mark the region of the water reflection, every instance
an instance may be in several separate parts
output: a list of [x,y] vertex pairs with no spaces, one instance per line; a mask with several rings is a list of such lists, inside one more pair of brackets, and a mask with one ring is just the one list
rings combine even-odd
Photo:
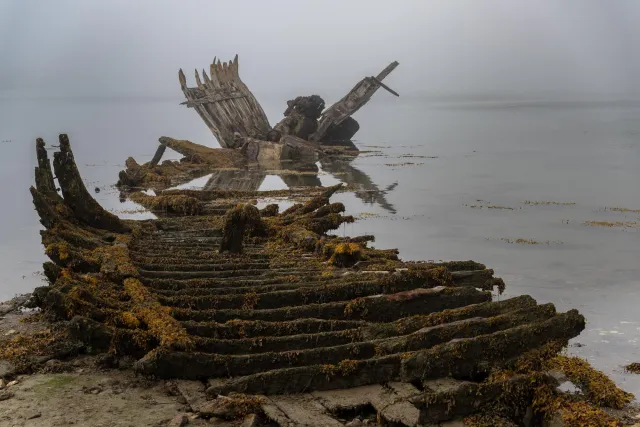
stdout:
[[[355,196],[366,204],[372,205],[376,204],[392,214],[396,214],[396,208],[386,200],[386,194],[395,189],[398,184],[397,182],[383,189],[379,188],[373,181],[371,177],[351,164],[354,157],[328,158],[321,159],[318,163],[310,163],[285,161],[265,164],[257,163],[245,169],[228,169],[218,170],[209,175],[202,189],[210,191],[218,189],[248,191],[258,191],[262,187],[267,176],[279,176],[288,188],[314,187],[323,186],[319,174],[324,173],[329,175],[353,189]],[[194,189],[193,182],[183,185]]]
[[322,170],[330,173],[337,179],[349,186],[355,188],[354,195],[364,203],[369,205],[378,204],[384,209],[393,214],[397,212],[394,206],[386,200],[387,193],[393,190],[397,187],[398,183],[396,182],[381,190],[373,181],[370,176],[355,167],[351,164],[352,158],[348,159],[344,158],[337,159],[329,158],[319,160]]

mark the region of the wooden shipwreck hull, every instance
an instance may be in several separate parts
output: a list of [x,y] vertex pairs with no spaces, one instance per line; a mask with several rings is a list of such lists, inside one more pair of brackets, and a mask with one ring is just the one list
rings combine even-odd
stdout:
[[202,69],[203,82],[196,68],[195,73],[196,87],[188,88],[183,70],[179,70],[179,79],[182,91],[187,99],[183,104],[195,109],[214,135],[223,148],[241,148],[245,138],[276,142],[286,135],[293,135],[302,139],[319,143],[349,142],[360,126],[351,116],[368,102],[376,91],[381,87],[395,95],[400,96],[381,81],[398,66],[398,62],[393,62],[375,77],[367,77],[357,83],[349,93],[326,110],[324,100],[318,95],[304,96],[288,101],[284,119],[272,128],[262,108],[252,93],[240,78],[237,54],[233,61],[222,63],[215,59],[210,66],[211,77]]
[[[237,191],[172,191],[157,197],[148,196],[138,201],[151,209],[170,207],[186,216],[138,222],[121,220],[103,210],[87,192],[78,173],[68,139],[62,134],[53,165],[64,197],[56,193],[44,143],[38,140],[36,186],[30,190],[43,226],[42,238],[50,261],[43,266],[52,285],[36,289],[35,300],[49,318],[67,323],[69,332],[87,351],[102,353],[106,365],[124,357],[136,357],[136,369],[140,374],[209,382],[203,415],[212,415],[211,406],[252,403],[271,425],[343,425],[340,414],[355,408],[374,407],[380,421],[392,425],[428,425],[471,415],[503,423],[475,425],[518,425],[541,391],[556,393],[543,365],[584,328],[585,320],[575,309],[559,314],[552,304],[539,304],[527,295],[493,302],[492,291],[501,293],[505,284],[483,265],[472,261],[429,263],[401,262],[396,251],[369,248],[370,236],[343,238],[326,234],[354,218],[343,215],[344,205],[329,200],[338,187],[314,189],[305,194],[283,191],[307,200],[280,213],[274,204],[259,210],[250,203],[258,193]],[[232,393],[263,396],[240,398]]]
[[[396,95],[398,95],[381,82],[399,63],[392,63],[376,77],[365,77],[344,97],[325,111],[325,101],[317,95],[303,96],[287,102],[284,118],[272,128],[262,108],[254,96],[240,78],[237,55],[234,60],[224,63],[214,60],[210,67],[210,76],[202,69],[203,81],[195,70],[196,87],[188,87],[183,70],[179,71],[180,86],[187,100],[183,104],[196,110],[223,148],[215,149],[188,141],[161,136],[155,157],[149,162],[140,166],[132,157],[126,160],[126,169],[120,173],[118,186],[122,188],[145,188],[162,189],[200,177],[220,168],[246,168],[248,164],[259,163],[263,164],[294,161],[314,164],[318,159],[357,151],[357,147],[350,140],[360,127],[351,116],[369,101],[378,88],[382,87]],[[185,156],[180,162],[160,161],[167,147]]]
[[222,63],[214,58],[210,68],[210,78],[204,70],[202,70],[203,82],[196,68],[195,75],[197,86],[192,88],[187,87],[186,79],[182,70],[179,71],[179,79],[182,91],[187,99],[183,104],[195,109],[217,139],[223,148],[239,148],[237,135],[259,139],[266,140],[271,129],[267,117],[259,103],[240,78],[238,58],[237,54],[233,61]]

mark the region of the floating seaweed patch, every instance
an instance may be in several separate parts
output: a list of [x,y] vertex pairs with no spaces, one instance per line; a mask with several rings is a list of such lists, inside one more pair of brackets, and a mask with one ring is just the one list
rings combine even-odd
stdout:
[[385,164],[383,165],[393,167],[406,166],[415,166],[424,165],[424,163],[423,162],[419,163],[408,162],[405,162],[401,163],[394,163]]
[[523,204],[528,205],[556,205],[565,206],[574,205],[577,203],[573,202],[567,202],[547,201],[535,201],[527,200],[523,202]]
[[640,209],[632,209],[621,207],[606,207],[605,206],[604,211],[609,211],[625,213],[639,213],[640,215]]
[[596,227],[619,228],[636,228],[640,226],[640,223],[635,221],[586,221],[582,223],[587,226]]
[[360,219],[372,218],[379,217],[380,215],[375,213],[369,212],[362,212],[358,214],[357,218]]
[[621,409],[633,399],[633,395],[617,387],[614,382],[601,372],[595,369],[585,360],[575,357],[557,356],[547,362],[547,368],[558,370],[565,374],[572,382],[580,387],[585,394],[588,401],[599,406],[610,407],[616,409]]
[[[512,244],[531,245],[557,245],[565,243],[559,240],[553,241],[547,240],[543,241],[539,241],[534,239],[526,238],[501,238],[498,240],[508,243]],[[487,238],[487,240],[496,240],[491,238]]]
[[466,204],[463,206],[468,207],[474,209],[482,209],[484,208],[498,210],[514,210],[514,208],[506,206],[494,205],[470,205]]
[[640,363],[636,362],[635,362],[625,366],[625,371],[635,374],[640,374]]
[[149,211],[145,208],[138,208],[136,209],[119,209],[112,211],[113,213],[118,214],[125,214],[130,215],[134,214],[145,213]]
[[436,156],[432,156],[416,155],[408,154],[404,154],[397,157],[400,158],[413,158],[432,159],[436,159],[440,157]]

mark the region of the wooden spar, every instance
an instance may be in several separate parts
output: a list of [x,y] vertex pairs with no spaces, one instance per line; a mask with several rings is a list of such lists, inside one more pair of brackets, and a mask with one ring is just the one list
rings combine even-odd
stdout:
[[219,142],[222,148],[237,148],[237,135],[259,139],[266,139],[271,127],[264,111],[252,93],[239,77],[238,55],[232,61],[222,63],[215,58],[209,68],[209,76],[204,69],[202,72],[203,82],[197,70],[195,72],[197,87],[191,88],[187,87],[184,75],[180,69],[179,79],[182,90],[187,100],[181,104],[194,108],[205,122]]
[[398,61],[394,61],[375,77],[366,77],[355,85],[353,89],[339,101],[334,104],[325,111],[320,118],[317,131],[309,137],[311,141],[322,141],[332,126],[338,125],[351,116],[370,100],[374,93],[381,87],[382,87],[398,97],[397,93],[380,82],[393,71],[399,65]]
[[387,86],[382,82],[375,77],[371,76],[373,77],[369,77],[372,79],[381,87],[397,97],[401,96],[396,92]]

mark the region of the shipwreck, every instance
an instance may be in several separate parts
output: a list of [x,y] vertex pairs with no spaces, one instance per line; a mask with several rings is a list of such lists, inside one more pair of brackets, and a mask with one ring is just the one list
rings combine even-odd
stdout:
[[[359,124],[352,116],[371,99],[378,89],[382,88],[396,96],[396,92],[382,82],[397,66],[399,62],[393,62],[377,75],[363,78],[341,99],[326,109],[324,100],[319,95],[301,96],[289,101],[282,120],[272,127],[258,101],[240,78],[238,56],[232,61],[222,63],[214,59],[209,68],[211,73],[195,71],[196,87],[188,87],[183,70],[179,71],[180,87],[187,100],[181,104],[196,111],[215,137],[221,148],[216,149],[184,140],[162,137],[155,155],[150,162],[140,166],[132,157],[126,160],[126,169],[121,172],[118,184],[121,188],[164,188],[199,177],[218,169],[244,168],[257,163],[261,169],[282,169],[284,163],[295,161],[300,164],[313,165],[321,158],[357,155],[358,150],[351,140],[359,129]],[[167,147],[185,156],[180,162],[160,162]]]
[[[42,139],[37,141],[36,185],[30,190],[43,227],[42,240],[50,260],[43,267],[50,284],[35,290],[32,301],[52,323],[51,333],[38,338],[23,349],[24,341],[15,338],[6,344],[17,372],[35,369],[51,357],[68,358],[80,353],[96,354],[103,367],[116,366],[121,358],[135,358],[134,368],[139,374],[178,381],[178,387],[198,416],[232,419],[253,413],[252,425],[307,426],[342,426],[359,420],[393,426],[446,425],[495,426],[542,425],[556,416],[568,426],[619,425],[609,411],[625,407],[633,398],[581,360],[560,355],[561,349],[585,328],[585,318],[575,310],[557,312],[553,304],[539,304],[528,295],[494,301],[506,285],[492,270],[474,261],[402,262],[397,251],[370,248],[374,236],[336,237],[329,232],[352,220],[342,204],[329,201],[340,187],[282,190],[300,202],[281,213],[275,204],[259,209],[253,204],[257,191],[223,190],[202,191],[170,190],[138,201],[151,209],[172,206],[183,214],[146,221],[122,220],[102,208],[84,187],[67,136],[62,134],[51,167]],[[561,374],[583,389],[581,395],[566,394],[555,387]],[[55,191],[54,172],[62,193]]]
[[[33,338],[16,337],[4,342],[0,355],[14,363],[14,374],[39,370],[50,358],[71,359],[80,354],[92,354],[104,369],[116,367],[124,360],[133,360],[136,373],[173,382],[193,412],[202,419],[225,420],[253,426],[354,426],[366,424],[397,426],[545,426],[554,419],[566,426],[620,426],[614,412],[627,406],[633,397],[580,359],[563,356],[560,351],[585,328],[585,318],[577,311],[558,312],[553,304],[539,304],[529,295],[500,299],[506,284],[483,264],[473,261],[403,262],[397,250],[372,248],[373,236],[338,237],[331,232],[355,219],[330,198],[344,186],[323,187],[310,176],[290,180],[289,190],[257,192],[265,170],[247,168],[249,164],[279,163],[309,157],[342,175],[343,182],[363,182],[366,188],[376,188],[369,178],[340,158],[356,150],[351,140],[359,126],[352,116],[380,87],[390,91],[381,81],[398,65],[394,61],[380,75],[363,79],[343,99],[327,109],[318,95],[290,100],[283,120],[272,128],[257,100],[239,78],[237,57],[229,63],[214,62],[202,78],[196,73],[197,87],[189,88],[181,70],[180,82],[188,107],[196,109],[223,148],[215,149],[162,136],[155,158],[142,166],[130,157],[118,183],[131,199],[154,212],[168,214],[152,220],[123,220],[102,208],[85,188],[68,137],[62,134],[51,164],[43,139],[36,140],[35,186],[29,188],[43,228],[41,235],[48,261],[42,266],[49,284],[35,289],[31,302],[51,324],[51,329]],[[170,189],[178,183],[211,173],[208,184],[201,191]],[[297,203],[282,212],[276,203],[257,208],[257,197],[284,196]],[[568,378],[582,391],[579,395],[565,393],[556,386]],[[180,162],[160,161],[167,147],[185,156]],[[393,208],[380,193],[374,200],[392,213]],[[155,188],[156,196],[134,190]]]

